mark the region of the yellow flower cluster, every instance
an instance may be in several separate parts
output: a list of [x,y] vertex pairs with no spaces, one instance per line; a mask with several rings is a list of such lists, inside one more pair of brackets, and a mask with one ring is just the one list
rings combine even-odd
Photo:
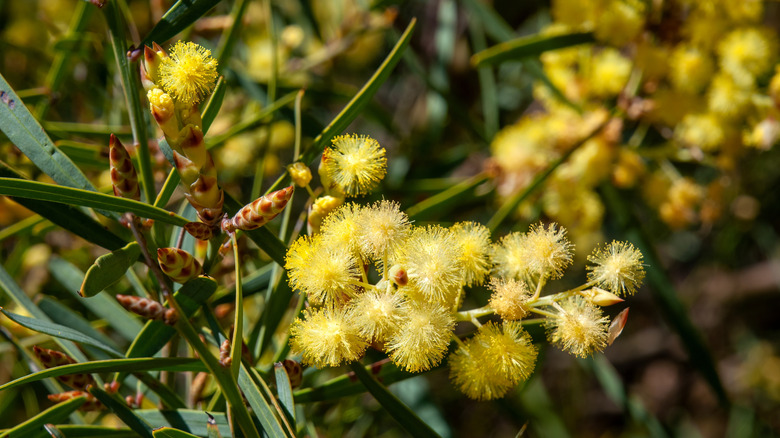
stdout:
[[[453,341],[458,345],[450,355],[449,363],[452,382],[469,397],[482,400],[500,397],[532,375],[538,351],[523,328],[527,315],[544,316],[527,321],[547,326],[550,341],[576,356],[586,356],[607,346],[608,320],[598,307],[623,301],[616,295],[634,294],[644,276],[641,254],[628,243],[615,242],[592,254],[589,281],[572,291],[542,296],[546,280],[560,278],[573,259],[573,246],[566,236],[566,230],[556,224],[532,226],[527,233],[513,233],[492,244],[488,228],[473,222],[461,222],[447,228],[438,225],[414,226],[395,202],[381,201],[365,207],[351,202],[340,206],[323,219],[319,233],[297,239],[287,253],[285,266],[291,287],[305,294],[310,306],[291,326],[291,349],[308,365],[318,367],[335,366],[360,359],[369,345],[384,351],[396,366],[412,373],[429,370],[440,365]],[[492,295],[486,308],[460,310],[467,286],[483,285],[488,279]],[[458,320],[478,326],[475,335],[463,341],[453,333]],[[481,324],[478,318],[495,313],[503,322]]]
[[780,75],[778,65],[778,36],[775,29],[764,26],[764,2],[721,0],[696,1],[674,0],[657,4],[633,0],[582,1],[578,0],[553,0],[552,9],[553,23],[542,32],[549,35],[591,31],[597,42],[543,53],[541,59],[546,75],[565,97],[583,110],[581,114],[566,105],[542,83],[536,85],[534,109],[497,134],[491,145],[492,153],[502,172],[498,178],[499,193],[509,195],[524,187],[578,141],[586,137],[607,108],[619,107],[616,117],[580,147],[547,181],[543,194],[520,207],[520,214],[538,202],[546,216],[569,228],[573,240],[582,247],[591,247],[602,238],[599,234],[604,209],[593,188],[608,180],[620,187],[642,186],[650,204],[659,209],[659,217],[674,229],[717,220],[729,200],[674,202],[683,180],[698,186],[699,193],[736,196],[739,190],[722,190],[724,181],[711,178],[707,187],[676,170],[676,163],[701,162],[726,174],[734,170],[748,147],[766,151],[780,139]]

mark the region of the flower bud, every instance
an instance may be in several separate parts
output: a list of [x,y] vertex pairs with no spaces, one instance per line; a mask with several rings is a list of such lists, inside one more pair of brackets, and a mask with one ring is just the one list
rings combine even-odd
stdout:
[[389,271],[389,279],[393,282],[400,287],[405,286],[408,282],[408,278],[407,273],[405,269],[399,265],[393,265]]
[[629,308],[626,308],[617,315],[610,324],[608,331],[607,345],[611,345],[617,337],[621,334],[624,327],[627,322]]
[[158,261],[164,273],[170,277],[175,281],[182,284],[191,279],[196,277],[202,273],[202,269],[200,263],[190,254],[183,250],[175,248],[159,248],[157,251]]
[[86,402],[78,408],[82,411],[95,411],[105,409],[104,405],[91,394],[85,391],[79,390],[75,390],[54,394],[50,394],[46,397],[51,401],[57,403],[65,401],[82,396],[86,398]]
[[190,222],[184,225],[184,229],[191,235],[197,239],[202,241],[206,241],[210,240],[213,235],[213,228],[201,222]]
[[294,388],[298,387],[302,382],[302,375],[303,371],[300,363],[293,360],[288,359],[284,359],[281,364],[285,369],[289,378],[291,387]]
[[147,92],[147,96],[150,106],[150,110],[156,122],[163,132],[169,144],[178,144],[180,131],[178,122],[175,116],[175,106],[171,96],[158,87],[154,87]]
[[240,209],[233,218],[222,220],[222,228],[227,232],[233,232],[237,229],[244,230],[251,230],[261,227],[274,218],[282,211],[292,196],[295,187],[291,185],[285,188],[261,197]]
[[[32,347],[36,356],[46,368],[50,368],[78,363],[69,356],[61,352],[39,347],[36,345]],[[82,373],[73,374],[58,376],[57,379],[63,383],[75,389],[84,389],[89,385],[96,383],[90,374]]]
[[141,76],[144,87],[148,89],[158,84],[158,72],[160,64],[164,58],[168,57],[167,53],[157,43],[153,43],[152,49],[145,45],[144,50],[144,58],[141,64]]
[[174,309],[167,309],[158,302],[147,298],[118,294],[116,297],[117,301],[126,309],[148,319],[155,320],[160,320],[169,325],[175,324],[177,315]]
[[592,303],[592,304],[604,307],[619,303],[625,301],[617,296],[603,289],[596,287],[592,287],[594,288],[586,290],[579,292],[584,298]]
[[287,165],[287,170],[295,184],[300,187],[304,187],[308,185],[311,181],[312,177],[311,171],[308,166],[301,162],[296,162],[288,166]]
[[344,202],[344,198],[326,195],[320,197],[310,206],[307,221],[307,230],[310,235],[318,233],[323,220],[330,212],[341,206]]
[[110,174],[115,196],[137,200],[140,200],[140,192],[137,174],[129,155],[126,149],[115,135],[111,134],[110,138],[109,147]]

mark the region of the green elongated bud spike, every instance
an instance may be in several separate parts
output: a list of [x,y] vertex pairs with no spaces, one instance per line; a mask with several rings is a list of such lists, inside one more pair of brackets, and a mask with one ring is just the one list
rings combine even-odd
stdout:
[[164,135],[169,144],[174,148],[178,147],[180,131],[179,123],[176,118],[175,105],[173,100],[170,95],[166,93],[159,87],[154,87],[147,92],[147,98],[149,102],[151,113]]
[[[46,368],[50,368],[78,363],[69,356],[61,352],[40,347],[36,345],[32,347],[35,355]],[[56,378],[63,383],[75,389],[84,389],[89,385],[96,383],[90,374],[79,373],[59,376]]]
[[142,84],[147,91],[158,85],[159,77],[159,67],[163,59],[168,57],[168,55],[163,48],[156,43],[153,43],[152,49],[145,45],[143,61],[140,64]]
[[233,232],[237,229],[244,230],[250,230],[258,228],[264,225],[278,215],[284,208],[292,196],[295,187],[292,185],[285,188],[263,196],[241,208],[233,218],[229,219],[225,218],[222,222],[222,227],[225,232]]
[[140,192],[137,173],[126,149],[115,135],[111,133],[109,147],[110,174],[112,182],[114,194],[119,197],[128,198],[136,200],[140,200]]
[[170,277],[175,281],[182,284],[191,279],[196,277],[202,273],[202,268],[199,262],[192,255],[185,251],[177,248],[159,248],[157,251],[158,261],[164,273]]

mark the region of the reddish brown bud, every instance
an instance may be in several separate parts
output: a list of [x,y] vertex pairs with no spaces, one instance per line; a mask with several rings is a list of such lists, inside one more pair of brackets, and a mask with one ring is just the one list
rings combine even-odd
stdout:
[[190,254],[183,250],[175,248],[159,248],[157,251],[158,261],[164,273],[170,277],[175,281],[182,284],[189,280],[198,276],[202,273],[202,268],[199,262]]
[[[61,352],[39,347],[37,345],[32,347],[36,356],[46,368],[51,368],[78,363],[69,356]],[[90,374],[79,373],[60,376],[56,378],[63,383],[75,389],[84,389],[88,386],[95,383],[93,378]]]
[[126,309],[148,319],[157,320],[163,320],[167,309],[158,302],[147,298],[128,295],[117,294],[116,297],[117,301]]
[[398,265],[393,265],[390,269],[389,273],[389,277],[391,281],[393,281],[396,285],[400,287],[408,285],[408,277],[407,273],[405,269]]
[[224,219],[222,222],[222,229],[228,232],[233,232],[237,229],[244,230],[251,230],[261,227],[274,218],[282,211],[290,199],[294,191],[294,186],[292,185],[285,188],[261,197],[240,209],[236,215],[231,219]]
[[86,398],[86,402],[78,408],[82,411],[95,411],[104,409],[103,404],[98,401],[93,395],[85,391],[79,390],[75,390],[54,394],[47,395],[48,400],[58,403],[70,400],[71,399],[83,396]]
[[231,343],[229,339],[225,339],[220,347],[220,355],[219,361],[222,366],[227,368],[232,364],[231,349]]
[[627,322],[629,308],[627,308],[622,311],[614,318],[609,327],[608,332],[608,345],[612,345],[616,338],[621,334],[624,327]]
[[126,198],[140,200],[140,193],[137,174],[129,155],[126,149],[115,135],[111,133],[109,145],[110,174],[115,196]]
[[184,229],[191,235],[197,239],[202,241],[206,241],[210,240],[213,235],[213,228],[201,222],[190,222],[184,225]]

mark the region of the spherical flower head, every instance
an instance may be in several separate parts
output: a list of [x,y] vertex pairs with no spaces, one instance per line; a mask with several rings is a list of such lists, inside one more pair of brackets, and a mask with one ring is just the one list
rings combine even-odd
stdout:
[[475,342],[473,337],[450,355],[448,360],[450,368],[450,380],[460,391],[470,398],[481,401],[501,398],[514,386],[509,380],[498,374],[486,372],[484,354],[486,347],[482,342]]
[[469,286],[482,284],[490,269],[490,250],[491,245],[490,236],[490,232],[484,225],[473,222],[460,222],[453,225],[450,229],[454,236],[460,249],[460,254],[459,259],[463,268],[464,279],[464,283]]
[[670,79],[675,88],[684,92],[697,93],[703,90],[709,82],[714,72],[714,64],[710,56],[705,52],[694,47],[683,44],[679,44],[672,53],[669,61],[670,73]]
[[348,135],[336,136],[332,141],[332,146],[323,151],[321,172],[327,174],[327,180],[336,185],[348,198],[369,193],[375,189],[386,173],[386,164],[385,149],[381,147],[377,141],[367,136]]
[[769,30],[752,26],[734,30],[724,37],[718,46],[721,68],[734,78],[737,83],[743,84],[754,81],[754,78],[767,72],[774,63],[776,58],[777,42]]
[[[340,206],[325,216],[320,229],[320,233],[323,239],[329,241],[334,246],[348,248],[358,254],[359,241],[357,236],[359,219],[363,209],[360,205],[350,202]],[[333,199],[338,199],[336,198],[327,197]]]
[[519,320],[525,317],[529,312],[529,308],[527,304],[532,295],[525,282],[512,279],[507,280],[495,278],[491,278],[489,289],[493,291],[487,305],[495,310],[498,315],[504,320]]
[[386,350],[391,360],[399,367],[410,372],[418,372],[427,370],[439,364],[447,350],[455,323],[451,314],[441,306],[435,303],[412,301],[404,310],[401,323],[397,331],[391,336],[386,345]]
[[613,0],[608,5],[595,22],[595,35],[598,40],[617,46],[622,46],[631,41],[644,27],[643,5],[640,1],[633,2],[621,0]]
[[588,265],[588,280],[605,289],[619,296],[633,295],[641,284],[645,276],[645,270],[643,264],[643,255],[630,242],[614,241],[604,247],[596,249],[587,259],[595,265]]
[[294,321],[290,328],[290,343],[293,353],[302,355],[302,363],[320,368],[337,366],[344,362],[359,360],[369,344],[359,335],[355,326],[350,323],[345,309],[338,309],[327,307],[322,309],[306,310],[303,319],[299,318]]
[[612,97],[621,92],[628,80],[631,72],[632,66],[631,60],[622,55],[618,50],[610,48],[606,48],[593,57],[591,64],[588,78],[590,87],[590,93],[597,97],[607,98]]
[[500,277],[510,279],[530,279],[530,267],[529,263],[531,256],[531,249],[527,242],[527,234],[516,232],[512,232],[501,239],[498,243],[493,245],[491,249],[491,255],[494,265],[493,269],[495,274]]
[[333,246],[330,242],[323,239],[319,235],[314,237],[303,236],[293,243],[287,253],[285,267],[288,271],[290,286],[307,294],[309,301],[314,304],[327,304],[331,305],[343,303],[347,298],[356,295],[356,287],[353,283],[356,278],[361,278],[357,260],[353,253],[346,248]]
[[565,270],[572,262],[573,250],[573,246],[566,237],[566,232],[565,228],[556,226],[558,224],[553,223],[546,227],[542,224],[538,224],[532,225],[526,236],[526,244],[529,248],[528,252],[530,269],[532,273],[538,277],[543,277],[553,279],[560,278]]
[[382,200],[369,207],[364,207],[357,218],[356,237],[360,247],[361,253],[382,263],[384,257],[394,253],[399,246],[403,243],[410,230],[410,223],[407,215],[401,211],[398,204],[390,201]]
[[690,147],[699,148],[704,151],[713,151],[719,149],[724,142],[726,137],[723,127],[723,121],[711,113],[704,113],[702,114],[690,114],[686,115],[680,124],[676,126],[674,136],[683,147]]
[[481,343],[485,346],[482,357],[485,372],[500,376],[515,385],[528,379],[534,370],[537,354],[537,350],[532,343],[531,338],[522,327],[522,323],[515,321],[506,321],[500,326],[490,322],[482,326],[472,340]]
[[353,324],[363,338],[372,341],[383,342],[398,329],[401,319],[402,308],[406,305],[406,299],[402,293],[395,291],[387,291],[369,290],[349,302],[350,316]]
[[178,102],[187,105],[194,105],[199,103],[213,91],[217,77],[217,61],[212,57],[210,51],[192,42],[178,41],[170,51],[170,55],[162,60],[159,70],[159,81],[164,90]]
[[414,227],[406,241],[401,246],[399,250],[401,264],[405,266],[408,279],[408,286],[412,295],[419,294],[422,299],[451,307],[463,283],[462,266],[459,259],[460,253],[455,237],[449,230],[437,225],[422,227]]
[[715,75],[710,85],[707,96],[707,107],[713,113],[727,119],[735,119],[741,117],[749,107],[751,103],[751,97],[754,91],[752,82],[745,84],[738,84],[731,75],[720,73]]
[[584,358],[595,352],[601,351],[607,346],[609,319],[604,316],[599,308],[587,302],[584,298],[577,296],[568,299],[560,303],[553,304],[557,311],[556,316],[549,318],[546,324],[548,331],[548,339],[565,351],[576,356]]

